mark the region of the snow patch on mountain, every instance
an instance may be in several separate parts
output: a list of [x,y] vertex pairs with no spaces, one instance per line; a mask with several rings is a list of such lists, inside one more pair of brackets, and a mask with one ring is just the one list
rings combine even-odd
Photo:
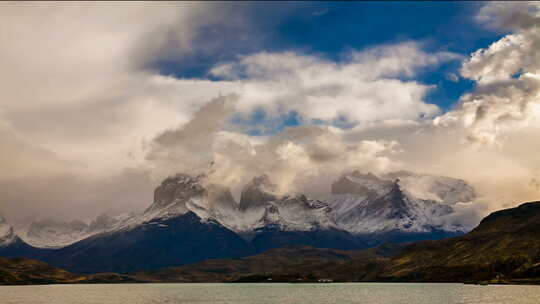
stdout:
[[32,223],[18,231],[17,232],[21,239],[22,239],[27,243],[35,247],[46,248],[52,248],[61,247],[70,244],[87,236],[86,232],[87,224],[81,221],[63,222],[51,220],[41,220]]
[[461,180],[445,177],[417,174],[404,171],[389,173],[378,177],[371,173],[363,174],[357,171],[345,174],[332,184],[332,194],[325,198],[332,209],[332,216],[340,227],[354,234],[367,234],[391,232],[416,233],[428,233],[436,231],[463,233],[468,229],[450,216],[455,212],[452,206],[458,203],[469,202],[473,201],[476,197],[474,189]]
[[82,221],[76,220],[69,222],[65,222],[49,219],[35,221],[27,225],[22,227],[16,231],[18,236],[24,241],[30,245],[40,248],[61,248],[94,235],[112,230],[116,226],[124,220],[132,216],[131,214],[123,214],[115,217],[104,214],[98,217],[88,224]]
[[7,222],[1,215],[0,217],[0,247],[2,247],[6,246],[10,244],[16,239],[16,235],[14,232],[13,227],[9,224]]
[[463,180],[455,178],[415,173],[407,171],[397,171],[399,172],[388,173],[382,177],[393,180],[399,180],[400,186],[414,197],[425,200],[432,200],[446,204],[454,205],[458,203],[470,202],[476,200],[476,194],[473,187],[469,185]]
[[264,227],[273,227],[285,231],[291,230],[302,231],[317,229],[324,229],[336,226],[329,214],[330,210],[326,204],[319,201],[312,200],[303,195],[285,196],[279,196],[274,193],[276,187],[270,181],[268,177],[263,175],[255,178],[242,189],[240,203],[235,201],[228,188],[213,184],[207,184],[204,175],[193,177],[183,174],[179,174],[165,180],[155,191],[154,202],[138,220],[139,223],[147,222],[153,219],[177,216],[192,211],[204,221],[215,221],[232,230],[242,235],[246,235]]

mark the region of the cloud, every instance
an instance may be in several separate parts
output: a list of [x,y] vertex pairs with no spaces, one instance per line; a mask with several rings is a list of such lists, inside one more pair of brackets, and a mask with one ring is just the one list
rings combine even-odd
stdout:
[[[9,3],[0,11],[0,79],[4,89],[0,92],[0,165],[7,169],[0,178],[1,210],[11,216],[35,215],[69,217],[79,216],[90,217],[104,211],[140,210],[148,204],[154,186],[161,178],[181,171],[191,173],[208,172],[210,180],[231,186],[235,193],[254,176],[267,173],[283,193],[301,191],[315,196],[327,193],[329,185],[341,172],[355,169],[380,173],[402,169],[461,178],[473,184],[481,196],[475,207],[464,206],[458,217],[474,222],[470,212],[483,213],[537,197],[540,162],[536,152],[540,149],[537,139],[540,134],[538,5],[533,3],[515,6],[488,3],[480,10],[476,19],[486,26],[508,34],[488,47],[473,53],[469,58],[446,52],[426,53],[422,44],[411,41],[350,51],[337,60],[297,51],[272,52],[258,51],[236,57],[221,57],[251,42],[254,35],[247,18],[242,18],[241,10],[219,4],[183,3],[159,3],[155,4],[63,3],[52,5]],[[473,91],[462,96],[454,109],[446,113],[426,100],[426,93],[435,88],[415,80],[425,71],[452,60],[464,60],[460,75],[477,83]],[[201,52],[220,59],[209,71],[209,79],[194,78],[190,79],[160,74],[158,62],[186,64]],[[299,126],[290,126],[283,120],[292,114]],[[258,137],[247,131],[266,130]]]
[[516,31],[537,27],[540,21],[540,5],[532,1],[523,1],[511,3],[500,2],[495,2],[482,6],[475,18],[478,22],[494,30],[498,30],[503,31],[507,30]]
[[215,141],[217,140],[218,132],[222,131],[225,121],[233,112],[233,104],[237,99],[237,95],[228,95],[230,96],[218,97],[213,99],[198,110],[188,122],[177,128],[164,131],[153,139],[149,144],[149,151],[146,157],[160,178],[179,172],[183,172],[193,174],[198,174],[207,170],[213,161],[212,149]]
[[[423,120],[438,113],[437,106],[426,103],[422,98],[431,87],[409,80],[422,70],[461,57],[450,53],[428,54],[421,50],[418,44],[410,42],[393,45],[386,45],[349,53],[343,62],[330,61],[320,57],[289,52],[281,53],[259,53],[241,58],[237,61],[218,65],[211,70],[212,75],[228,82],[236,84],[239,89],[236,94],[213,99],[192,116],[190,121],[160,134],[149,144],[150,148],[146,158],[162,177],[181,171],[195,174],[207,171],[216,182],[230,186],[236,192],[254,176],[266,174],[273,179],[282,193],[304,191],[314,195],[324,195],[332,181],[345,171],[354,168],[377,172],[398,168],[398,164],[391,159],[391,155],[400,152],[397,140],[362,139],[350,142],[346,138],[347,133],[337,121],[346,121],[350,125],[374,123],[389,119],[406,120]],[[289,112],[296,113],[303,126],[287,127],[280,131],[263,136],[251,136],[244,133],[245,129],[235,124],[235,117],[248,117],[262,110],[266,119],[251,121],[252,127],[272,121],[278,121]]]
[[55,176],[43,175],[33,175],[22,178],[13,178],[0,180],[0,191],[2,195],[0,207],[1,212],[12,222],[26,221],[30,218],[53,218],[65,220],[75,219],[90,220],[103,213],[114,214],[125,212],[141,212],[151,204],[155,182],[150,176],[150,172],[137,168],[124,168],[120,173],[105,176],[70,174],[66,172]]
[[357,127],[350,132],[351,141],[361,138],[377,138],[383,140],[397,140],[403,152],[393,156],[393,160],[399,162],[405,169],[462,178],[475,186],[480,196],[474,207],[462,209],[456,216],[460,219],[474,219],[470,214],[484,215],[491,211],[510,207],[525,201],[537,200],[540,193],[536,183],[540,166],[540,158],[531,152],[539,148],[537,139],[540,135],[540,56],[540,7],[536,2],[516,3],[489,2],[483,6],[476,17],[478,22],[494,30],[507,33],[504,37],[484,49],[477,50],[463,63],[460,72],[462,77],[473,80],[475,84],[474,90],[462,96],[454,109],[429,121],[421,122],[393,122]]
[[201,106],[220,91],[226,93],[233,88],[226,82],[218,83],[200,79],[182,79],[160,75],[150,64],[160,60],[180,60],[205,46],[199,46],[201,29],[234,27],[238,25],[227,20],[227,10],[218,11],[218,7],[203,3],[161,3],[149,4],[140,3],[57,3],[53,5],[40,5],[25,3],[6,3],[0,13],[0,82],[4,85],[1,92],[0,119],[8,123],[27,139],[55,152],[62,158],[83,163],[96,171],[134,164],[125,155],[130,154],[142,157],[139,146],[144,139],[151,138],[165,129],[186,121]]
[[500,136],[510,129],[526,127],[532,124],[537,124],[540,111],[540,42],[540,5],[536,3],[524,3],[514,4],[494,2],[486,5],[479,12],[477,20],[493,28],[501,30],[510,30],[514,32],[505,36],[488,47],[474,52],[468,60],[463,63],[461,70],[461,76],[476,81],[476,87],[474,91],[461,97],[459,109],[437,119],[436,123],[447,124],[459,122],[469,129],[468,139],[472,142],[483,144],[499,144]]
[[[156,181],[146,178],[143,143],[165,130],[187,121],[198,108],[221,91],[227,93],[234,87],[228,82],[216,82],[200,79],[181,79],[159,74],[152,64],[157,60],[180,61],[208,45],[199,45],[202,29],[219,28],[225,30],[242,25],[241,18],[229,23],[227,14],[231,10],[204,3],[67,3],[42,4],[17,2],[3,4],[0,13],[0,81],[0,133],[3,175],[0,179],[2,191],[0,211],[13,215],[36,214],[65,216],[77,213],[85,217],[108,210],[137,209],[146,204]],[[139,176],[133,185],[147,192],[144,196],[137,189],[123,195],[113,189],[112,185],[129,184],[133,176]],[[125,174],[126,170],[136,170],[137,174]],[[138,195],[139,201],[127,199]],[[46,195],[47,191],[54,191],[56,195]],[[49,212],[58,209],[63,212]],[[92,200],[95,206],[89,207]]]
[[34,175],[44,175],[55,176],[67,170],[77,168],[74,164],[62,160],[53,152],[33,144],[27,141],[18,134],[10,127],[6,124],[0,122],[0,151],[1,149],[0,165],[3,169],[4,173],[0,177],[0,181],[12,178],[23,178]]
[[475,208],[481,216],[491,211],[510,207],[521,202],[537,200],[540,193],[530,181],[537,176],[540,169],[540,157],[530,152],[540,147],[535,139],[540,133],[540,128],[530,126],[526,128],[505,132],[506,139],[502,145],[487,145],[477,146],[473,145],[466,139],[471,129],[459,124],[454,124],[446,126],[435,126],[430,122],[385,122],[365,127],[359,126],[346,132],[345,140],[349,142],[374,139],[386,141],[395,141],[399,143],[399,153],[393,153],[389,159],[401,169],[415,172],[446,176],[463,179],[474,187],[479,195]]
[[421,50],[419,45],[413,42],[406,42],[394,45],[386,45],[349,53],[346,59],[340,62],[331,61],[315,56],[298,54],[293,52],[275,53],[261,53],[242,57],[239,61],[216,66],[211,71],[212,75],[230,81],[239,82],[241,90],[240,99],[237,106],[239,112],[247,115],[258,108],[264,109],[269,116],[278,116],[291,111],[297,112],[308,123],[312,120],[332,121],[337,120],[345,120],[354,124],[393,118],[414,119],[432,117],[440,112],[438,107],[423,100],[427,93],[432,87],[409,79],[423,69],[435,66],[443,62],[460,58],[454,54],[444,52],[429,54]]
[[[391,141],[366,140],[350,143],[343,140],[342,135],[343,131],[334,127],[322,126],[303,126],[285,129],[281,133],[265,137],[252,136],[227,129],[231,126],[228,119],[234,113],[233,109],[240,99],[239,95],[230,95],[213,99],[203,107],[185,124],[175,129],[167,130],[158,136],[151,142],[147,159],[152,165],[155,174],[162,178],[177,172],[186,172],[192,174],[208,173],[210,181],[232,187],[235,194],[253,177],[265,174],[275,181],[279,192],[286,193],[321,189],[320,185],[329,182],[323,187],[329,187],[331,178],[336,178],[347,167],[361,168],[377,172],[396,165],[386,156],[399,150],[398,143]],[[319,186],[307,190],[309,183],[315,183]]]
[[6,125],[0,124],[0,166],[4,170],[0,178],[0,212],[11,220],[23,220],[28,217],[40,218],[49,217],[68,219],[77,218],[88,219],[105,212],[119,213],[128,210],[136,211],[146,207],[151,199],[154,182],[150,177],[150,172],[142,168],[123,168],[119,173],[109,176],[90,174],[80,164],[66,161],[60,158],[53,152],[27,141]]

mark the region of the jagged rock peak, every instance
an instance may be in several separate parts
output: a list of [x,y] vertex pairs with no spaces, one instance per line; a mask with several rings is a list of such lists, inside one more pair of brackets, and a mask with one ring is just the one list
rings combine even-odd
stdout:
[[275,184],[273,184],[269,177],[265,174],[263,174],[263,175],[255,177],[243,188],[255,188],[266,191],[267,192],[274,192],[277,188]]
[[381,177],[394,180],[399,179],[399,182],[402,189],[414,196],[419,198],[441,202],[448,204],[455,204],[459,202],[470,202],[476,200],[476,193],[473,187],[467,184],[464,180],[448,177],[425,174],[420,174],[406,171],[389,172]]
[[458,202],[470,203],[475,199],[474,189],[461,180],[453,178],[401,171],[376,175],[371,173],[363,174],[357,171],[344,174],[332,185],[332,194],[326,200],[332,209],[332,215],[339,225],[350,232],[359,234],[386,231],[393,231],[423,233],[434,231],[463,232],[465,227],[448,215],[454,212],[452,205]]
[[2,246],[6,246],[13,242],[16,239],[16,235],[14,231],[12,225],[8,224],[4,217],[3,218],[0,214],[0,247]]
[[239,204],[241,210],[244,210],[252,208],[256,208],[265,206],[268,202],[277,200],[275,193],[276,189],[277,189],[276,185],[272,183],[267,175],[262,175],[252,179],[243,189],[241,193],[240,206]]
[[93,231],[104,230],[108,229],[114,225],[114,224],[118,223],[119,219],[115,217],[111,216],[107,214],[102,214],[98,216],[88,225],[88,229]]
[[179,200],[186,199],[196,196],[202,195],[205,191],[202,182],[205,176],[203,175],[199,175],[194,177],[190,175],[182,173],[166,178],[154,191],[154,202],[150,208],[153,209],[163,207],[175,203]]
[[176,175],[170,176],[166,178],[162,181],[161,185],[176,184],[186,184],[199,183],[205,178],[205,174],[201,174],[194,176],[184,173],[177,173]]
[[399,183],[399,179],[396,179],[392,184],[391,189],[389,192],[378,199],[371,205],[367,208],[372,208],[371,213],[375,214],[380,213],[382,219],[382,214],[385,214],[384,218],[388,219],[409,217],[411,216],[409,208],[407,204],[406,199],[402,190]]
[[357,170],[353,171],[354,172],[344,174],[336,181],[331,186],[331,194],[352,194],[366,196],[366,197],[380,195],[391,190],[393,185],[392,180],[385,180],[378,177],[372,173],[363,174]]

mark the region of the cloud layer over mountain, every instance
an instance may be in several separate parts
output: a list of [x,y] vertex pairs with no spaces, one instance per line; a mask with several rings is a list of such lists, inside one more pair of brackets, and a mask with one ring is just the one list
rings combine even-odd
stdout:
[[[357,169],[379,173],[403,169],[465,179],[476,187],[480,195],[476,209],[481,213],[520,201],[537,198],[539,193],[540,143],[536,140],[540,134],[540,6],[534,2],[511,5],[489,3],[480,8],[475,18],[481,25],[506,34],[502,39],[467,56],[446,51],[429,51],[424,41],[402,41],[347,52],[337,59],[298,50],[276,52],[256,51],[215,63],[205,77],[169,76],[160,71],[158,62],[188,64],[200,52],[216,54],[260,42],[243,7],[195,3],[121,4],[101,3],[22,4],[6,3],[0,11],[0,100],[0,144],[3,173],[0,179],[0,211],[13,219],[31,216],[92,217],[104,211],[114,212],[144,208],[151,199],[153,187],[163,178],[180,171],[191,173],[208,172],[215,181],[231,186],[235,193],[254,176],[267,173],[283,193],[299,191],[318,196],[329,190],[330,183],[345,170]],[[455,107],[446,112],[427,100],[427,94],[437,88],[419,81],[419,75],[440,65],[461,60],[461,76],[475,82],[474,89],[457,100]],[[232,40],[208,39],[209,35]]]

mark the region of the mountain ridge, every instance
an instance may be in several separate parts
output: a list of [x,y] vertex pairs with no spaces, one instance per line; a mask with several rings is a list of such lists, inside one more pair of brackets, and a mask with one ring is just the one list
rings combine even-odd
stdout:
[[[433,282],[509,284],[540,284],[540,201],[525,203],[517,207],[494,212],[484,218],[477,227],[465,235],[441,240],[423,241],[407,244],[388,244],[368,249],[356,251],[340,251],[333,249],[303,248],[273,249],[258,255],[236,260],[212,260],[176,268],[168,268],[142,273],[142,277],[152,280],[152,275],[162,280],[193,282],[316,282],[322,279],[337,282]],[[278,265],[274,269],[270,265]],[[279,252],[278,256],[272,252]]]
[[465,235],[441,240],[424,241],[407,244],[388,244],[361,250],[344,250],[298,246],[287,246],[267,250],[261,253],[240,258],[210,258],[204,261],[179,266],[131,272],[127,274],[103,273],[83,275],[74,275],[39,262],[22,259],[12,259],[0,258],[0,284],[92,283],[161,282],[352,282],[449,282],[493,284],[540,284],[540,201],[521,204],[517,207],[494,212],[483,219],[477,227]]
[[[209,258],[237,258],[291,245],[350,250],[372,247],[388,241],[403,242],[421,239],[441,238],[461,233],[463,230],[445,230],[434,223],[430,217],[442,217],[452,212],[452,206],[433,200],[419,199],[410,195],[398,179],[394,180],[382,179],[371,173],[364,175],[356,171],[342,177],[346,182],[337,195],[346,195],[354,201],[326,201],[309,198],[302,194],[282,195],[275,193],[275,187],[267,176],[256,177],[243,188],[239,203],[235,201],[227,187],[210,183],[205,175],[178,174],[167,178],[155,189],[153,202],[143,213],[113,218],[100,217],[87,226],[79,225],[83,232],[93,226],[97,232],[71,244],[58,248],[33,248],[18,237],[18,242],[0,249],[0,256],[19,256],[39,259],[69,270],[83,273],[102,272],[129,272],[137,270],[183,265],[202,261]],[[350,214],[354,228],[373,226],[376,230],[347,229],[340,220],[342,214]],[[339,208],[348,203],[353,207]]]

